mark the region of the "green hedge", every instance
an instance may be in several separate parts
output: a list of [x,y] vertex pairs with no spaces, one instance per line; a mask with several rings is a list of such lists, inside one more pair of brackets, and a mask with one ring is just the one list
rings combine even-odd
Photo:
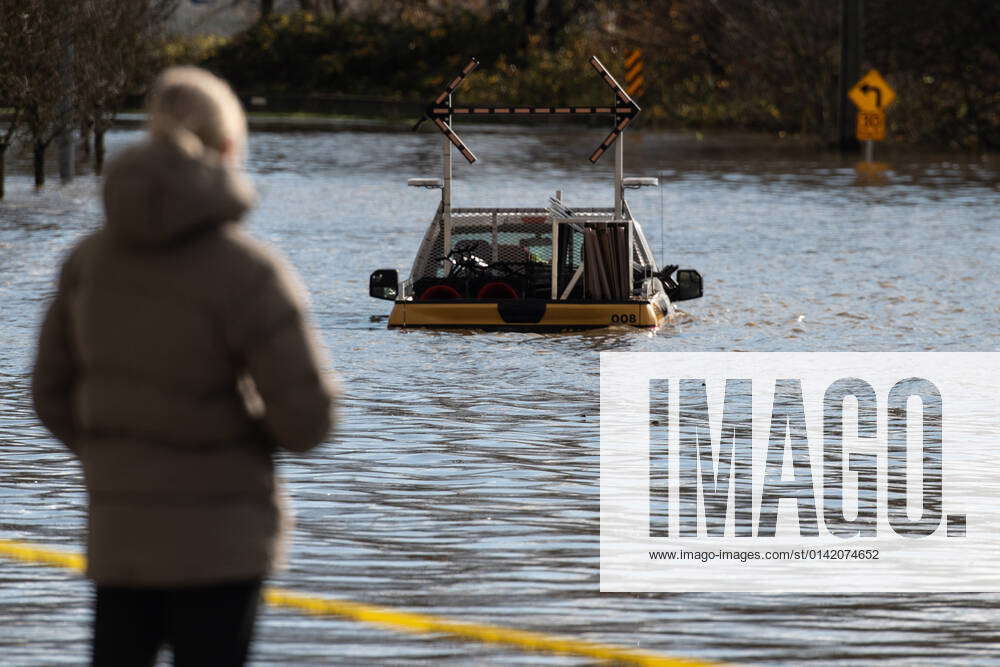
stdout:
[[482,18],[467,12],[456,12],[445,25],[428,30],[406,23],[389,24],[371,17],[321,20],[310,14],[275,15],[218,47],[200,63],[227,78],[235,88],[245,91],[263,90],[299,94],[319,92],[382,96],[426,97],[440,90],[449,76],[462,67],[470,56],[477,55],[487,66],[496,62],[502,54],[516,52],[518,35],[514,27],[497,16]]
[[[618,78],[624,76],[624,56],[644,33],[647,89],[639,101],[643,108],[642,123],[676,127],[746,129],[805,136],[827,143],[835,133],[837,110],[836,83],[839,47],[834,10],[817,0],[801,1],[795,14],[781,14],[778,22],[756,5],[733,14],[744,17],[743,32],[705,13],[717,6],[706,0],[675,0],[670,12],[659,11],[655,2],[615,36],[594,30],[594,15],[567,24],[556,40],[537,29],[534,34],[505,12],[475,13],[457,9],[431,25],[353,14],[325,20],[308,14],[275,15],[231,39],[203,38],[176,41],[165,48],[168,61],[198,63],[226,77],[240,93],[282,100],[282,110],[325,111],[315,98],[333,94],[413,101],[431,101],[473,55],[482,63],[457,94],[458,103],[507,104],[590,104],[610,99],[608,89],[587,62],[596,54]],[[867,55],[898,90],[899,99],[890,111],[889,123],[892,140],[983,149],[1000,147],[1000,53],[996,40],[1000,10],[993,0],[959,0],[946,6],[933,0],[915,0],[913,16],[901,17],[887,0],[871,0]],[[358,107],[364,115],[379,115],[378,103]],[[821,25],[814,20],[812,5],[826,9]],[[402,108],[384,107],[385,115],[400,114]],[[771,39],[770,29],[788,40]],[[759,41],[769,48],[751,48]]]

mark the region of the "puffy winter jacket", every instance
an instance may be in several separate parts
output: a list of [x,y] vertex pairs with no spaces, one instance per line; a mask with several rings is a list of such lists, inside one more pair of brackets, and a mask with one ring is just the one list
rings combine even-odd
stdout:
[[237,222],[253,202],[254,192],[244,177],[189,135],[179,134],[169,139],[152,139],[128,149],[108,165],[104,186],[105,226],[76,245],[61,269],[57,293],[46,314],[40,336],[32,387],[36,410],[43,423],[81,459],[89,501],[88,528],[88,575],[99,584],[168,587],[241,580],[267,575],[281,551],[282,503],[271,460],[277,447],[302,452],[322,442],[331,430],[334,390],[325,355],[308,322],[305,292],[288,263],[242,231]]

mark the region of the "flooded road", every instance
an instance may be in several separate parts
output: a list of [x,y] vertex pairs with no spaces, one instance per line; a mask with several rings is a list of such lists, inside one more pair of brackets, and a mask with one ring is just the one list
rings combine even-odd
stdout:
[[[628,201],[658,259],[702,271],[706,297],[681,305],[688,315],[656,333],[622,329],[559,335],[385,330],[390,304],[367,297],[367,277],[374,268],[407,269],[438,201],[438,191],[406,188],[406,177],[439,177],[439,135],[346,131],[332,134],[254,134],[248,164],[262,198],[248,223],[255,234],[279,246],[299,268],[311,292],[315,316],[346,389],[338,437],[308,457],[283,456],[280,465],[298,513],[290,568],[271,583],[306,592],[694,657],[773,664],[833,663],[966,664],[1000,654],[1000,598],[994,595],[867,595],[863,596],[599,594],[598,589],[598,407],[599,351],[991,351],[997,349],[1000,309],[995,274],[1000,248],[1000,168],[996,161],[908,154],[881,157],[893,165],[879,183],[858,179],[851,160],[773,144],[766,140],[632,132],[626,145],[626,176],[661,176],[661,188],[627,192]],[[0,208],[0,537],[78,550],[82,542],[84,498],[78,465],[40,428],[30,408],[28,376],[37,326],[60,259],[74,241],[100,223],[96,181],[90,176],[34,194],[26,170],[15,168]],[[461,133],[481,162],[470,167],[456,157],[454,206],[541,206],[559,188],[567,205],[612,205],[610,155],[596,167],[586,161],[603,131],[478,127]],[[581,660],[388,632],[379,628],[267,608],[261,619],[253,664],[584,664]],[[0,561],[0,664],[84,663],[90,588],[61,571]],[[108,137],[111,152],[140,135],[118,131]]]

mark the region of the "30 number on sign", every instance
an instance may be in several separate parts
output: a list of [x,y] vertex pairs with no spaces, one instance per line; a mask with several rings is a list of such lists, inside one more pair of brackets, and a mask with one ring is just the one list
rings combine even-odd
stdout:
[[856,136],[859,141],[881,141],[885,139],[885,112],[880,110],[874,111],[859,111],[857,115]]

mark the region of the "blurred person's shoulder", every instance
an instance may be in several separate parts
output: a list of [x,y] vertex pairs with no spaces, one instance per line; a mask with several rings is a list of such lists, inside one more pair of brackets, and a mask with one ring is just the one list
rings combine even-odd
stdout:
[[260,275],[273,272],[278,270],[291,269],[290,263],[278,248],[254,236],[247,230],[242,222],[234,222],[220,227],[217,234],[213,236],[218,252],[225,253],[228,258],[237,263],[250,275]]
[[62,289],[74,287],[83,279],[85,268],[89,263],[88,258],[97,257],[107,243],[107,234],[102,227],[87,234],[75,242],[64,255],[57,275],[58,287]]
[[288,258],[276,247],[251,235],[241,224],[227,224],[219,229],[219,233],[213,236],[213,253],[218,255],[221,265],[228,275],[228,280],[234,289],[251,289],[258,288],[270,283],[280,285],[303,304],[308,302],[307,292],[296,270]]

